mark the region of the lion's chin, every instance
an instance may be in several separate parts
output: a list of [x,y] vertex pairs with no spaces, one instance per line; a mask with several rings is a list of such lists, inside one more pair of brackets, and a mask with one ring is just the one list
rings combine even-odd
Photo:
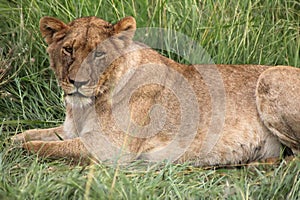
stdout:
[[65,100],[67,104],[71,105],[72,107],[76,107],[83,108],[87,106],[89,106],[93,104],[93,99],[89,97],[74,95],[67,95],[66,97],[65,95]]

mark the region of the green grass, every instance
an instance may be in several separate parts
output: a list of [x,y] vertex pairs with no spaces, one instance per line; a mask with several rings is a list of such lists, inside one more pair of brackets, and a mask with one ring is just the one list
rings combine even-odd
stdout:
[[57,85],[52,71],[48,68],[49,64],[45,46],[38,29],[38,21],[43,15],[55,16],[66,21],[82,16],[95,15],[114,23],[121,18],[130,15],[136,18],[138,27],[156,27],[167,28],[181,32],[194,40],[208,52],[215,63],[238,64],[290,65],[300,67],[299,53],[300,49],[300,1],[284,0],[225,0],[190,0],[178,1],[164,0],[118,1],[56,0],[32,1],[28,0],[16,1],[8,1],[0,0],[0,199],[156,199],[300,199],[300,163],[298,159],[287,163],[283,161],[278,165],[263,165],[224,169],[210,169],[206,170],[185,165],[163,164],[151,166],[143,166],[138,163],[122,169],[101,165],[94,165],[86,167],[68,165],[62,161],[43,160],[34,155],[29,155],[12,145],[9,139],[12,135],[30,128],[52,127],[62,123],[64,116],[64,109],[61,90]]

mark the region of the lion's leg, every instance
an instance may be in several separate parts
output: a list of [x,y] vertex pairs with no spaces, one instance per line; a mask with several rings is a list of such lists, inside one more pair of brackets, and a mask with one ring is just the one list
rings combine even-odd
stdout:
[[46,129],[34,129],[28,130],[22,133],[16,135],[12,137],[13,142],[23,142],[21,143],[28,141],[35,141],[39,140],[40,141],[57,141],[66,138],[63,130],[63,126],[60,126],[58,127]]
[[292,149],[293,153],[299,153],[300,147],[300,69],[296,68],[288,67],[274,67],[269,69],[262,73],[259,79],[256,92],[257,108],[261,118],[263,122],[270,131],[275,135],[279,137],[279,139],[283,144]]
[[30,141],[23,144],[23,147],[27,150],[31,152],[37,153],[40,156],[46,158],[65,158],[69,160],[78,161],[83,160],[87,161],[90,157],[90,156],[87,150],[81,141],[80,138],[70,139],[63,141]]

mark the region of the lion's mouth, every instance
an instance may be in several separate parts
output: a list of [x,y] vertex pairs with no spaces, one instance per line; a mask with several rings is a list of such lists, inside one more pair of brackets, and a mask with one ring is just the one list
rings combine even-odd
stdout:
[[87,98],[91,98],[77,91],[72,93],[67,94],[67,96],[80,97]]
[[78,88],[71,84],[67,84],[63,82],[62,85],[62,87],[64,91],[64,98],[66,103],[75,107],[80,107],[82,108],[86,106],[92,105],[94,101],[95,96],[94,95],[94,87],[90,86],[82,86]]
[[74,93],[70,93],[65,96],[65,100],[66,102],[67,103],[73,106],[74,107],[80,107],[82,108],[86,106],[94,104],[93,103],[93,97],[89,96],[87,96],[79,92],[72,92]]

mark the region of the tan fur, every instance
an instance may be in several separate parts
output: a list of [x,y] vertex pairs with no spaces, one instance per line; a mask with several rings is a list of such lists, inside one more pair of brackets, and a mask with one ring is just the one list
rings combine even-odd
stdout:
[[[127,162],[138,159],[157,161],[165,159],[180,163],[188,161],[200,166],[235,164],[248,162],[280,156],[281,143],[291,148],[294,153],[299,152],[300,145],[300,70],[292,67],[272,67],[257,65],[183,65],[161,55],[144,45],[132,41],[136,27],[134,18],[126,17],[114,25],[95,17],[79,18],[68,24],[51,17],[43,17],[40,22],[40,30],[48,45],[51,67],[54,71],[60,85],[65,92],[66,118],[63,125],[57,128],[41,130],[30,130],[15,136],[14,141],[24,142],[24,147],[43,156],[60,157],[75,159],[93,157],[100,161],[114,161]],[[192,118],[188,127],[197,127],[194,135],[188,135],[189,128],[185,129],[187,133],[179,134],[184,116]],[[140,84],[132,92],[130,83],[131,80],[151,82],[147,84]],[[165,82],[158,84],[150,80],[158,75]],[[130,121],[126,120],[126,105],[130,111]],[[186,82],[188,86],[175,95],[178,88],[183,87]],[[151,69],[146,77],[142,75],[146,69]],[[214,84],[221,79],[222,85]],[[189,103],[193,98],[196,104]],[[193,92],[185,93],[187,88]]]

